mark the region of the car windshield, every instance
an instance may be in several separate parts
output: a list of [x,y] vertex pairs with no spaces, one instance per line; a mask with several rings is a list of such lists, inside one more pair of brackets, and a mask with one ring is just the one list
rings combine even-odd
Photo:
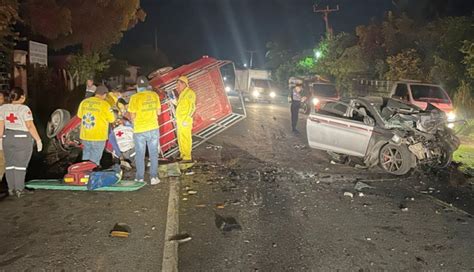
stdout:
[[315,96],[330,97],[337,97],[338,95],[338,93],[334,85],[328,84],[313,84],[313,93]]
[[445,92],[439,87],[438,86],[424,85],[410,85],[412,93],[413,99],[417,101],[429,102],[440,103],[448,103],[450,102],[449,98]]

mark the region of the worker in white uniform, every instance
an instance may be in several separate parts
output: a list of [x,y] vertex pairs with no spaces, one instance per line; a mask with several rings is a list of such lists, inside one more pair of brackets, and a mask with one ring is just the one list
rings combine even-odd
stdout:
[[26,99],[23,89],[15,87],[11,91],[9,95],[10,104],[5,104],[0,107],[0,137],[3,137],[3,147],[5,158],[6,177],[10,195],[15,195],[20,198],[24,193],[26,172],[33,150],[33,139],[36,143],[38,152],[42,151],[42,141],[33,122],[33,116],[31,111],[28,106],[24,105]]

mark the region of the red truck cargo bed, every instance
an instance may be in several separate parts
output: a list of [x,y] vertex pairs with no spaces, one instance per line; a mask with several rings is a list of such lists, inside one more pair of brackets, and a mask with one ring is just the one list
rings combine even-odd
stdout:
[[[193,149],[208,139],[221,132],[230,126],[245,118],[245,110],[241,113],[234,113],[230,102],[226,94],[220,68],[225,65],[233,65],[228,61],[223,61],[208,57],[204,57],[194,62],[177,68],[163,74],[156,75],[150,80],[150,84],[153,88],[160,96],[162,107],[162,112],[159,117],[160,131],[161,156],[166,158],[176,154],[178,150],[175,129],[176,131],[175,116],[175,107],[168,98],[170,93],[175,90],[177,77],[185,75],[189,78],[189,84],[196,94],[196,110],[194,115],[193,132]],[[78,145],[78,135],[75,137],[71,137],[71,133],[78,134],[78,128],[80,124],[79,118],[73,117],[69,122],[56,136],[63,146]],[[106,150],[112,152],[111,144],[107,144]]]

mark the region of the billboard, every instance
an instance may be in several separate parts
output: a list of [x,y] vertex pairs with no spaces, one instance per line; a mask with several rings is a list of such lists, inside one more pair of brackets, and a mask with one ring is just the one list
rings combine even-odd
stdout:
[[47,45],[45,44],[32,41],[29,41],[29,63],[32,64],[37,64],[46,66],[48,65],[47,60],[48,55],[47,52]]

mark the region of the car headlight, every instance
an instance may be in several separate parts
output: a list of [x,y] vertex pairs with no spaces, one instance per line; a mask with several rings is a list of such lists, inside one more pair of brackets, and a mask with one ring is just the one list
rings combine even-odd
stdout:
[[276,96],[275,92],[271,91],[273,92],[270,92],[269,96],[272,98],[275,98]]
[[253,91],[252,95],[257,98],[258,97],[260,96],[260,93],[257,91]]
[[320,102],[321,101],[317,98],[313,98],[312,101],[313,105],[315,106],[319,104]]
[[456,117],[455,113],[456,112],[452,111],[446,114],[447,118],[447,121],[450,122],[455,121]]
[[226,92],[230,92],[231,90],[232,89],[228,86],[226,86],[225,89]]

